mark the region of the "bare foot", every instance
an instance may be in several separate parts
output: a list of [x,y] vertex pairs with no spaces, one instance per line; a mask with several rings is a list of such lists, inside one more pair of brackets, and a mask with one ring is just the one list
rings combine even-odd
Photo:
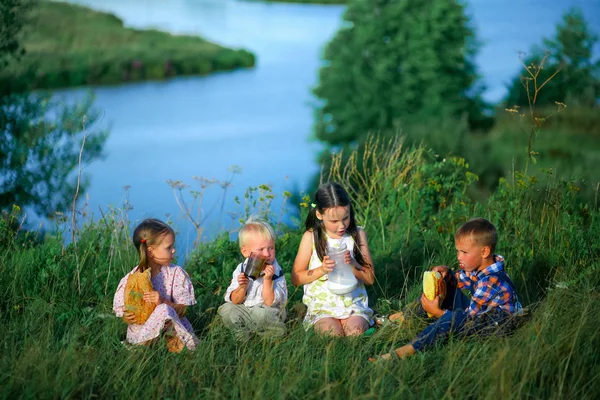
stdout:
[[408,344],[407,344],[395,350],[395,351],[399,358],[403,359],[411,356],[415,354],[417,352],[416,351],[412,345]]
[[394,353],[386,353],[381,355],[367,358],[369,359],[367,360],[373,363],[380,361],[390,361],[396,359],[404,359],[413,355],[417,352],[412,345],[408,344],[394,350]]
[[392,356],[390,353],[386,353],[381,355],[373,357],[369,357],[368,360],[369,361],[373,363],[378,361],[381,360],[390,361],[392,360]]
[[168,336],[167,339],[167,347],[170,353],[171,352],[178,353],[182,351],[185,346],[183,342],[176,336]]

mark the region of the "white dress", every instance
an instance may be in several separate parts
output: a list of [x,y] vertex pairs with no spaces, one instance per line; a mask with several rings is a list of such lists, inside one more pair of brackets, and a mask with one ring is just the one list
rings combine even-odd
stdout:
[[[353,316],[359,316],[368,321],[369,325],[373,324],[372,318],[373,312],[368,305],[368,296],[363,282],[359,280],[357,286],[353,291],[343,295],[334,294],[328,290],[327,285],[327,274],[304,286],[304,291],[303,302],[308,308],[304,321],[306,328],[308,328],[322,318],[332,317],[338,319],[343,319]],[[354,242],[351,236],[346,233],[339,239],[334,239],[327,237],[327,247],[339,247],[344,243],[349,251],[352,253]],[[321,266],[322,262],[318,257],[315,246],[313,237],[312,253],[309,264],[309,270],[317,268]]]

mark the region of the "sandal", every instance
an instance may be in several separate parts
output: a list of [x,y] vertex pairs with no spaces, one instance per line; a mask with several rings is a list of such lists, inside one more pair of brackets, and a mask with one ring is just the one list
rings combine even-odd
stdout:
[[397,312],[397,313],[385,315],[381,314],[377,314],[373,317],[377,326],[385,326],[389,324],[400,325],[404,322],[404,317],[403,312]]

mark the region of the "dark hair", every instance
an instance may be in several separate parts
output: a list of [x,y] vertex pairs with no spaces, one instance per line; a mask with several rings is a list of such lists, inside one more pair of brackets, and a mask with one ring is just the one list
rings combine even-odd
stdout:
[[167,224],[157,219],[144,219],[135,229],[133,235],[133,243],[137,250],[140,256],[139,269],[142,272],[148,268],[147,250],[149,246],[159,244],[165,235],[170,234],[174,235],[173,229]]
[[496,228],[491,222],[483,218],[473,218],[461,226],[456,232],[454,236],[455,240],[456,241],[464,239],[470,239],[481,246],[489,246],[493,255],[497,244],[498,236]]
[[360,250],[360,240],[356,223],[352,204],[349,196],[345,189],[338,183],[332,182],[320,185],[314,196],[314,203],[310,205],[309,211],[305,223],[306,230],[312,232],[316,251],[319,258],[322,261],[326,254],[327,239],[323,221],[317,218],[316,212],[319,211],[320,214],[324,214],[325,210],[331,208],[349,206],[349,214],[350,222],[345,231],[352,237],[354,243],[353,254],[355,259],[359,264],[364,265],[364,259]]

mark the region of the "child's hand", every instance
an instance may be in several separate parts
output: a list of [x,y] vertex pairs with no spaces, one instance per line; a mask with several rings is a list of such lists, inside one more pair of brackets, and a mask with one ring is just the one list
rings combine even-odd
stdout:
[[436,296],[433,300],[429,300],[423,293],[420,300],[424,310],[430,314],[438,318],[444,313],[440,306],[440,297]]
[[240,287],[244,287],[248,285],[249,283],[249,279],[242,273],[241,272],[238,276],[237,280],[238,284]]
[[349,265],[354,265],[354,260],[349,250],[345,250],[347,251],[344,254],[344,262]]
[[144,293],[143,298],[144,301],[152,303],[158,305],[162,303],[163,301],[162,297],[161,297],[159,292],[155,291],[150,291],[152,292],[148,292]]
[[135,322],[135,314],[131,312],[127,311],[124,311],[123,314],[122,320],[128,325],[134,324]]
[[330,258],[329,256],[325,256],[323,259],[323,264],[322,262],[321,269],[322,269],[324,274],[326,274],[334,270],[335,265],[335,261]]
[[446,266],[442,265],[438,266],[435,266],[430,270],[434,272],[439,272],[444,280],[448,274],[449,270],[450,269]]
[[263,271],[263,278],[266,280],[271,280],[274,274],[274,269],[273,265],[267,264],[264,270]]
[[347,250],[344,254],[344,262],[349,265],[354,267],[356,270],[361,271],[363,267],[356,261],[349,250]]

